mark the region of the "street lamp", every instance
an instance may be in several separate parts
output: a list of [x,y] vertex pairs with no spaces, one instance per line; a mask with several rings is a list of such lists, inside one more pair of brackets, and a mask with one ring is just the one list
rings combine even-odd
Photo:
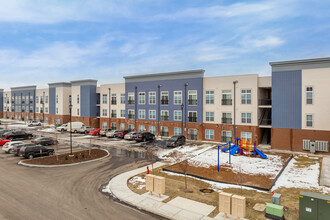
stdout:
[[22,111],[23,107],[22,109],[23,98],[22,97],[23,97],[21,92],[21,109],[20,108],[21,112],[21,121],[23,118]]
[[188,83],[186,83],[184,84],[185,88],[185,137],[187,137],[187,89]]
[[162,85],[159,84],[158,87],[158,136],[160,136],[160,102],[161,98],[160,89]]
[[134,128],[136,132],[137,130],[136,126],[137,114],[137,86],[134,87],[135,91],[135,127]]
[[43,104],[42,102],[43,106],[43,121],[42,119],[43,126],[44,128],[44,123],[45,117],[44,119],[45,106],[44,108],[45,102],[45,92],[43,92]]
[[72,106],[71,101],[69,105],[70,120],[70,156],[73,156],[72,149]]
[[234,82],[233,80],[234,90],[234,142],[236,145],[236,127],[235,129],[236,125],[236,85],[238,82],[236,79]]
[[184,105],[182,102],[181,107],[181,127],[182,131],[181,133],[183,136],[183,111]]
[[110,124],[111,126],[110,121],[110,119],[111,105],[110,101],[111,102],[110,96],[111,92],[111,88],[108,88],[109,97],[108,102],[109,100],[109,111],[108,115],[109,113],[108,123],[109,123],[108,127],[110,130]]

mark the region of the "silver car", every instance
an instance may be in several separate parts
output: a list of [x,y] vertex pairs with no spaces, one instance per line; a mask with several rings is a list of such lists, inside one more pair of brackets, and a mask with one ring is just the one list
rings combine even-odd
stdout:
[[108,129],[104,128],[100,130],[100,135],[102,136],[106,136],[106,133],[111,131],[111,129]]
[[84,126],[79,129],[78,130],[79,133],[82,133],[89,134],[91,130],[92,132],[93,128],[89,126]]
[[135,136],[137,132],[133,131],[134,132],[130,132],[124,136],[124,139],[127,140],[134,140]]
[[116,130],[111,130],[113,131],[110,131],[106,133],[106,137],[111,138],[117,137],[116,136],[116,134],[120,131]]

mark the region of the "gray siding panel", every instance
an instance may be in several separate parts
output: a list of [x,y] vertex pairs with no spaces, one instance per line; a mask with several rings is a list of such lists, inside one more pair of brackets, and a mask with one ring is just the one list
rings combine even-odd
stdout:
[[54,102],[56,102],[55,98],[56,100],[56,89],[54,86],[53,88],[49,88],[49,114],[55,114],[56,103]]
[[302,105],[302,77],[301,70],[296,70],[292,71],[286,71],[272,72],[272,127],[277,128],[284,128],[301,129]]
[[96,86],[92,85],[82,85],[80,88],[80,116],[85,117],[96,117],[97,115],[97,111],[98,109],[96,105],[97,101],[97,99]]

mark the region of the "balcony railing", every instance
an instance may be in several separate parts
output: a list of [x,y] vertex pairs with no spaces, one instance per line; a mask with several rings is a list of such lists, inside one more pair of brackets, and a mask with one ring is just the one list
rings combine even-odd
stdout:
[[259,121],[259,125],[271,125],[272,123],[271,119],[263,119]]
[[227,136],[222,136],[221,138],[221,142],[226,142],[226,143],[232,140],[232,138]]
[[25,101],[23,99],[21,103],[24,104],[25,104]]
[[232,99],[222,99],[222,105],[232,105]]
[[30,110],[30,113],[33,113],[33,110]]
[[270,99],[259,99],[258,104],[261,105],[272,105],[272,100]]
[[169,116],[161,116],[161,120],[164,121],[168,121],[169,120]]
[[25,109],[22,109],[22,112],[25,112]]
[[8,101],[5,103],[9,104],[9,101]]
[[197,134],[188,134],[188,139],[191,140],[197,140]]
[[128,100],[128,104],[130,105],[134,105],[135,104],[135,100]]
[[30,100],[30,104],[33,104],[33,102],[34,101]]
[[161,105],[168,105],[169,101],[168,99],[161,99]]
[[197,99],[188,99],[188,105],[197,105]]
[[43,110],[40,110],[40,113],[43,113]]
[[232,118],[222,118],[222,124],[232,124]]
[[197,117],[188,117],[188,122],[197,122]]
[[117,114],[112,113],[111,116],[113,118],[117,118]]
[[135,114],[128,114],[128,119],[134,119],[135,118]]
[[41,99],[40,104],[43,104],[43,101]]
[[16,102],[13,100],[10,102],[14,104]]
[[116,105],[117,103],[117,101],[116,100],[112,100],[111,103],[112,105]]

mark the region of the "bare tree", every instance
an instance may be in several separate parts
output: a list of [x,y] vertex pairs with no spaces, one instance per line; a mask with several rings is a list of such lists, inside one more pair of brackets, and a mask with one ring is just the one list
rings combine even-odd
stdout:
[[154,174],[153,163],[154,165],[153,154],[153,149],[150,147],[148,147],[146,153],[146,158],[151,162],[152,168],[152,174]]
[[90,136],[89,141],[90,139],[89,150],[89,157],[91,154],[92,143],[91,145],[92,140]]
[[184,191],[187,192],[193,192],[190,190],[188,190],[187,185],[187,174],[189,166],[189,164],[188,160],[182,153],[176,152],[176,155],[174,156],[175,160],[179,167],[182,173],[184,173],[184,180],[185,184]]
[[56,154],[57,162],[59,160],[58,155],[58,135],[56,129],[55,130],[55,138],[56,150]]

